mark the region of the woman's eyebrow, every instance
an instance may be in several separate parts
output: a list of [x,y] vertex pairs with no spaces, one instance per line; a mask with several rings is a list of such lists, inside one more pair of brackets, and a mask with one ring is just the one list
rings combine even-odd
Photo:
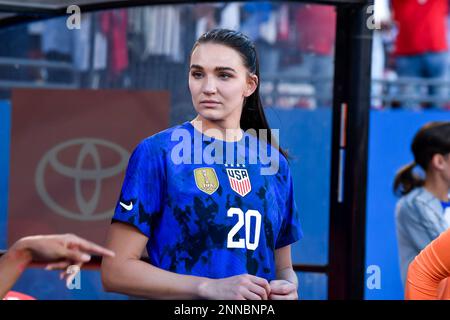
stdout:
[[227,67],[216,67],[215,70],[218,71],[233,71],[231,72],[237,73],[233,68]]
[[[217,67],[216,66],[215,71],[231,71],[235,73],[237,73],[233,68],[227,67]],[[190,69],[198,69],[202,70],[204,69],[203,67],[199,65],[194,64],[192,65],[191,65]]]

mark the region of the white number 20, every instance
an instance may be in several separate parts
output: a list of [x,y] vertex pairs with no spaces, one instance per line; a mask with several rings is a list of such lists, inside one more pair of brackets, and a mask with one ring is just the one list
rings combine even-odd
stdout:
[[[261,214],[256,210],[249,210],[244,213],[240,208],[230,208],[227,212],[227,216],[231,217],[238,214],[238,221],[228,234],[227,245],[228,248],[246,248],[249,250],[254,250],[258,247],[260,235],[261,223]],[[233,240],[234,235],[238,232],[244,224],[244,215],[245,217],[245,239]],[[255,225],[254,240],[252,244],[250,237],[251,218],[255,217],[256,221]]]

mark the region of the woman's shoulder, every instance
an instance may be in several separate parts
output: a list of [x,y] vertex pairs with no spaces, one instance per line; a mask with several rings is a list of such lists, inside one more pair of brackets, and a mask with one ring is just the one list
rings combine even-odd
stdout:
[[[269,157],[270,161],[268,166],[272,168],[270,171],[275,173],[275,174],[278,178],[282,178],[283,182],[288,182],[290,175],[291,177],[291,172],[288,159],[287,159],[281,151],[277,148],[271,145],[269,145],[270,151],[270,155]],[[263,161],[265,164],[267,159]]]
[[409,207],[413,206],[418,200],[419,198],[419,202],[422,194],[423,194],[423,189],[424,188],[420,187],[414,189],[408,193],[409,194],[404,195],[398,200],[397,205],[398,208]]
[[432,194],[423,187],[418,187],[413,190],[409,193],[403,196],[398,200],[396,208],[397,214],[398,216],[402,216],[407,215],[409,216],[415,212],[417,215],[424,214],[428,212],[434,208],[434,203],[438,200]]
[[255,135],[254,131],[252,129],[244,132],[244,139],[240,140],[244,143],[248,144],[250,149],[251,147],[254,152],[257,152],[259,157],[263,157],[264,156],[268,157],[272,159],[276,159],[279,164],[280,164],[280,168],[288,169],[288,160],[280,150],[279,147],[272,144],[267,141],[267,137],[264,139]]
[[170,147],[171,143],[174,142],[173,138],[174,134],[178,131],[185,130],[189,130],[188,122],[184,122],[184,123],[173,126],[158,132],[154,134],[143,139],[138,143],[137,148],[145,146],[145,148],[150,148],[154,149],[155,148],[166,149]]
[[399,202],[407,204],[423,204],[423,205],[431,203],[437,200],[437,198],[430,192],[423,187],[418,187],[413,190],[409,193],[401,198]]

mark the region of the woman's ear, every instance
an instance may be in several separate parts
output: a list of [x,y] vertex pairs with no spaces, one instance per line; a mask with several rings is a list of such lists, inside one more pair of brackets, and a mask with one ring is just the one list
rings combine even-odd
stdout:
[[433,168],[434,168],[438,170],[443,170],[445,167],[445,159],[443,155],[439,154],[434,154],[431,161]]
[[258,82],[259,80],[257,76],[253,74],[249,74],[247,77],[247,85],[246,89],[244,93],[244,97],[248,97],[254,93],[258,85]]

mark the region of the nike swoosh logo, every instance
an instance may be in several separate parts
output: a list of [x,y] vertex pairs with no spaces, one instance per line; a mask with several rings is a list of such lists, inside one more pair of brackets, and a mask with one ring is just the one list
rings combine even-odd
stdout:
[[133,206],[133,204],[131,201],[129,205],[127,205],[121,202],[119,202],[122,207],[128,211],[132,210]]

